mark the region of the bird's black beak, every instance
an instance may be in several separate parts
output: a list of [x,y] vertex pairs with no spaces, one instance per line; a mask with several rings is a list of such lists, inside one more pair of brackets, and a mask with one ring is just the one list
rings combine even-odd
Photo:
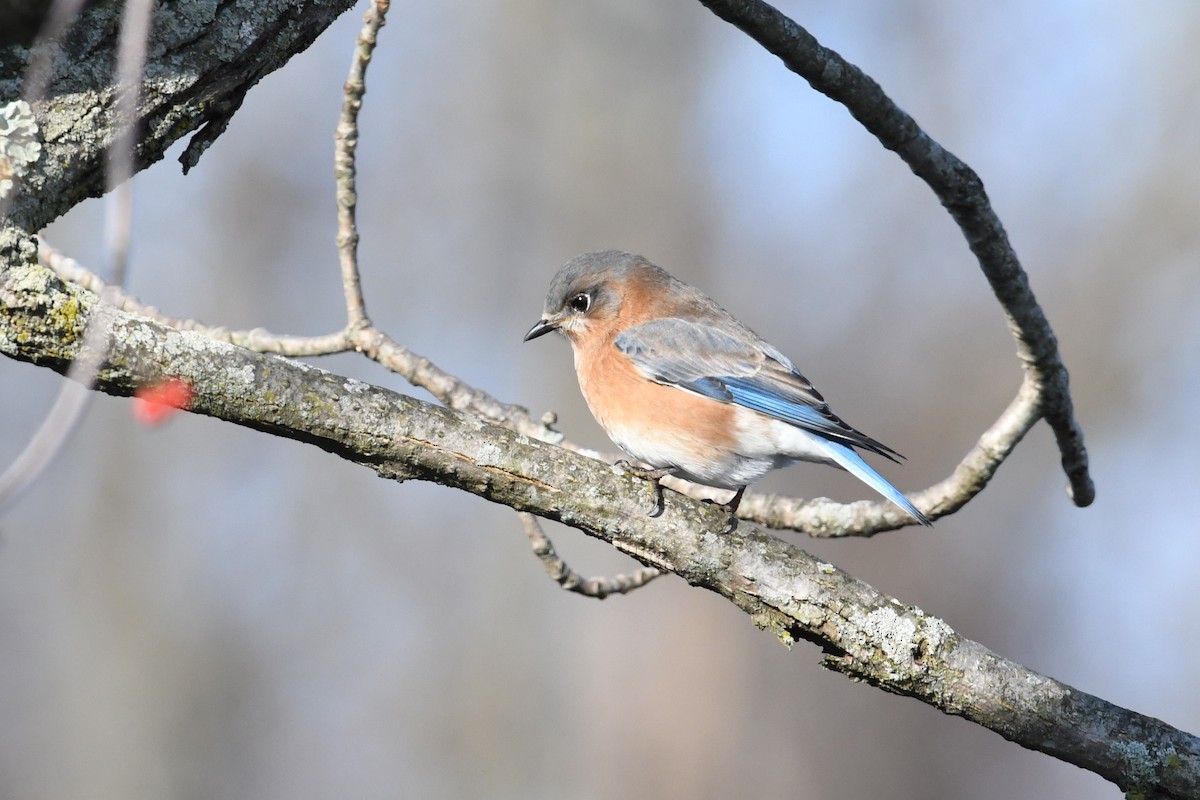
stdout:
[[556,322],[545,319],[541,319],[534,324],[524,337],[523,341],[527,342],[531,340],[556,330],[560,325]]

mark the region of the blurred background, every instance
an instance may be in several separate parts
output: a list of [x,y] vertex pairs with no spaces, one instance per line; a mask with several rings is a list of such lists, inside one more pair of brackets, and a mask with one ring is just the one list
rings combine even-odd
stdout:
[[[127,400],[98,397],[69,448],[0,523],[0,796],[7,798],[641,798],[658,797],[1119,798],[1117,789],[1087,772],[1013,745],[979,727],[822,670],[811,644],[787,651],[727,602],[670,578],[602,603],[563,592],[545,578],[512,511],[437,485],[387,482],[314,448],[186,414],[157,429],[136,425]],[[521,345],[555,269],[578,252],[612,246],[639,252],[705,290],[793,358],[847,420],[910,457],[882,471],[902,489],[919,489],[943,478],[1014,396],[1021,377],[1003,317],[962,238],[928,189],[838,107],[695,2],[462,2],[395,4],[369,75],[359,160],[361,253],[369,312],[396,339],[501,399],[559,413],[562,429],[577,442],[612,450],[578,395],[568,345],[558,337]],[[1021,664],[1190,731],[1200,730],[1196,507],[1200,341],[1200,6],[1188,0],[979,4],[781,2],[782,9],[876,79],[934,137],[980,172],[1060,340],[1099,493],[1088,510],[1070,504],[1050,431],[1040,424],[976,501],[936,526],[835,543],[780,534]],[[188,178],[171,158],[138,176],[132,292],[170,315],[306,335],[341,327],[330,145],[362,5],[286,68],[266,78]],[[12,460],[51,401],[61,379],[45,370],[0,360],[0,461]],[[47,239],[86,264],[103,267],[103,202],[90,201],[51,227]],[[830,469],[801,466],[773,475],[755,488],[797,496],[865,497],[857,481]],[[637,565],[572,530],[552,528],[558,550],[584,574],[626,572]],[[426,397],[362,358],[334,357],[320,366]]]

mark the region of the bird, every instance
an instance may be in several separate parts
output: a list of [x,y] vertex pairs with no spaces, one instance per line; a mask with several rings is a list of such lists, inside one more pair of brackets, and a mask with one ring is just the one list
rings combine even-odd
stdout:
[[701,291],[677,279],[642,256],[618,250],[586,252],[568,261],[555,275],[546,294],[542,315],[523,337],[526,342],[557,330],[571,343],[579,386],[592,415],[623,453],[650,469],[619,463],[654,483],[657,509],[661,509],[660,478],[670,474],[699,484],[735,492],[727,504],[729,532],[737,525],[736,511],[747,486],[771,470],[802,461],[843,467],[925,527],[931,520],[861,457],[855,447],[897,462],[904,456],[839,419],[816,388],[779,349],[768,343]]

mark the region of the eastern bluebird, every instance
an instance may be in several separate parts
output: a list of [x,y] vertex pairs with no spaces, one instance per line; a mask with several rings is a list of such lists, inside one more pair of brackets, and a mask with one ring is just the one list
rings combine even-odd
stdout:
[[627,454],[652,468],[645,476],[654,481],[667,474],[736,492],[729,504],[730,524],[746,486],[772,469],[803,461],[841,466],[927,527],[931,521],[904,495],[867,464],[853,448],[858,446],[896,462],[900,454],[846,424],[831,412],[823,397],[784,355],[694,287],[684,284],[641,256],[612,250],[582,254],[566,263],[549,286],[542,318],[524,335],[525,342],[557,329],[571,342],[580,387],[591,412],[612,440]]

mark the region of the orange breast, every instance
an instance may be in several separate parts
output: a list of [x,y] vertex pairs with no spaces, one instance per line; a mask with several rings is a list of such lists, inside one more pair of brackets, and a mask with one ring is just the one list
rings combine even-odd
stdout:
[[676,388],[655,383],[643,377],[630,360],[613,345],[615,335],[594,337],[589,343],[576,343],[576,367],[581,390],[592,413],[614,442],[633,457],[653,467],[676,467],[695,475],[709,472],[715,463],[727,461],[735,447],[734,409],[729,405]]

